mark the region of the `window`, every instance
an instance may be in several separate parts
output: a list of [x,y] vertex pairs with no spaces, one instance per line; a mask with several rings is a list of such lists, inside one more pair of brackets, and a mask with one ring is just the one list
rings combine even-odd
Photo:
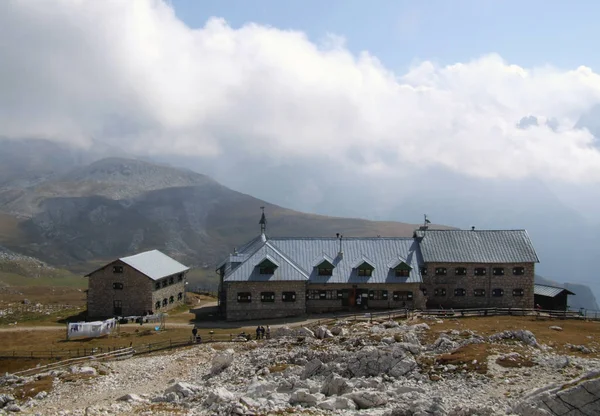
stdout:
[[183,294],[184,293],[180,292],[179,291],[177,299],[180,300],[184,299],[183,298]]
[[425,288],[421,288],[421,289],[423,296],[427,296],[427,289]]
[[372,269],[363,268],[359,268],[361,269],[358,269],[358,276],[364,277],[368,277],[372,276]]
[[474,269],[474,275],[477,276],[485,276],[487,271],[486,268],[480,267]]
[[167,298],[164,298],[162,302],[162,306],[166,306],[168,305],[168,301]]
[[333,300],[337,299],[337,290],[322,290],[320,291],[319,292],[319,297],[320,299]]
[[394,291],[393,294],[393,300],[396,301],[409,301],[413,299],[413,293],[409,291]]
[[513,296],[518,297],[524,296],[524,290],[519,288],[520,289],[514,289],[513,292]]
[[492,296],[495,297],[502,297],[504,294],[504,290],[500,288],[496,288],[492,290]]
[[250,303],[251,301],[251,293],[249,292],[238,292],[237,295],[237,302],[240,303]]
[[261,292],[261,302],[274,302],[275,300],[275,292]]
[[388,298],[388,291],[386,290],[370,290],[369,293],[369,299],[374,300],[387,300]]
[[504,268],[499,268],[493,268],[493,275],[496,276],[500,276],[504,275]]
[[169,285],[174,284],[174,277],[170,277],[169,280]]
[[332,276],[333,269],[329,268],[318,268],[318,275],[321,276]]
[[427,275],[427,268],[425,267],[421,267],[420,271],[422,275]]
[[118,274],[124,273],[123,272],[123,266],[113,266],[112,271],[113,269],[113,273]]
[[525,268],[523,267],[514,267],[513,270],[513,275],[524,275],[525,271]]
[[170,304],[174,303],[174,296],[170,296],[169,298],[169,302]]
[[163,280],[162,282],[162,286],[163,288],[167,286],[168,283],[167,280]]
[[458,276],[465,276],[467,274],[467,270],[466,267],[457,267],[455,270],[455,275]]
[[123,283],[117,282],[116,282],[112,284],[113,288],[113,289],[118,290],[122,290],[123,288]]
[[184,274],[182,273],[181,272],[178,276],[178,281],[182,281],[184,277]]
[[159,301],[158,300],[155,304],[155,309],[160,309],[161,305],[161,302]]
[[454,290],[454,296],[458,297],[465,296],[466,296],[466,290],[462,288],[458,288]]
[[155,285],[155,289],[158,290],[161,288],[161,284],[160,282],[156,282]]
[[434,296],[441,297],[446,296],[446,289],[442,288],[439,288],[434,290]]
[[122,315],[122,301],[120,300],[114,300],[113,303],[113,315],[118,315],[118,316]]
[[275,268],[271,266],[266,266],[268,267],[260,267],[259,269],[259,273],[265,275],[270,275],[274,274]]
[[443,267],[440,267],[435,269],[435,275],[438,276],[443,276],[447,275],[447,269]]
[[306,293],[306,299],[309,300],[316,300],[320,298],[319,295],[320,291],[318,290],[307,290]]
[[410,270],[408,269],[396,269],[395,272],[395,276],[398,277],[409,277],[410,273]]
[[482,297],[485,296],[485,289],[475,289],[474,292],[474,296],[478,297]]
[[295,302],[296,300],[296,292],[288,291],[284,292],[282,292],[282,301],[285,302]]

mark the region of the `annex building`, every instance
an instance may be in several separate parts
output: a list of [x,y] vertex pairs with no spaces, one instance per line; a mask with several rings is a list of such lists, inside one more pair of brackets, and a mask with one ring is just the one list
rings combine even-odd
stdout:
[[138,316],[166,311],[180,305],[185,302],[185,288],[186,276],[189,268],[157,250],[151,250],[134,255],[117,259],[86,275],[89,279],[87,299],[88,318],[102,318],[120,316]]
[[219,311],[228,320],[262,319],[294,316],[312,313],[362,309],[503,307],[530,308],[534,307],[534,266],[539,260],[526,230],[434,230],[425,225],[416,230],[412,237],[397,237],[346,238],[340,235],[329,238],[269,238],[266,233],[266,220],[264,212],[260,220],[261,234],[236,250],[216,267],[220,278],[219,297]]

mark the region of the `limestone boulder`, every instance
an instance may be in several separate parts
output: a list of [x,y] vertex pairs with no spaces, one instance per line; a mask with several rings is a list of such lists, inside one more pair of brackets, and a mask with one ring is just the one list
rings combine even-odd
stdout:
[[215,375],[220,373],[224,370],[230,366],[234,359],[235,353],[234,349],[228,349],[219,353],[218,353],[213,357],[211,365],[211,374]]

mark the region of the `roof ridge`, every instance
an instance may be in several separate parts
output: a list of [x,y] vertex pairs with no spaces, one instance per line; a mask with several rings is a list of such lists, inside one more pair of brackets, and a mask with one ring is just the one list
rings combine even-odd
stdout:
[[309,279],[309,274],[305,271],[297,264],[293,261],[278,248],[272,245],[268,239],[264,244],[268,246],[284,259],[289,264],[308,279]]

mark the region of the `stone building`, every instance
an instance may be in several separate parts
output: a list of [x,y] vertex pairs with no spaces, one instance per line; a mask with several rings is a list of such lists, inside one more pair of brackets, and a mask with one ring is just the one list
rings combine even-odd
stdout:
[[539,260],[526,230],[432,230],[422,227],[413,234],[419,246],[423,262],[420,267],[423,282],[422,289],[427,298],[427,308],[471,308],[494,307],[532,308],[534,304],[534,266]]
[[228,320],[262,319],[295,316],[308,313],[350,310],[440,307],[449,308],[488,307],[533,307],[534,265],[539,260],[525,230],[431,230],[425,225],[408,238],[346,238],[340,235],[330,238],[269,238],[266,234],[266,219],[263,212],[260,235],[236,250],[216,267],[220,277],[219,298],[219,311]]
[[88,318],[100,318],[116,316],[136,316],[166,311],[185,302],[185,290],[186,276],[189,268],[157,250],[153,250],[118,259],[86,275],[89,279],[87,300]]

